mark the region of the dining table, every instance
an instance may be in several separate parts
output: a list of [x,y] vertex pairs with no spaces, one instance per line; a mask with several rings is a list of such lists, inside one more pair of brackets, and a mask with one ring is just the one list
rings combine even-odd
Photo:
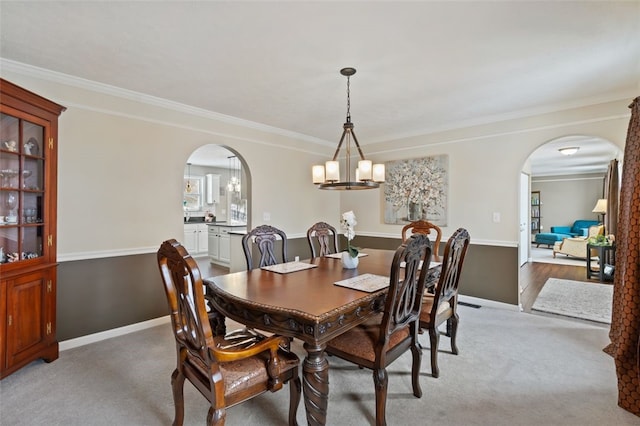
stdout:
[[[329,364],[325,355],[325,349],[328,341],[362,323],[372,316],[383,310],[387,291],[391,265],[395,250],[363,249],[360,254],[359,263],[356,269],[344,269],[339,254],[285,263],[262,268],[205,278],[206,298],[213,306],[210,318],[217,317],[214,333],[225,333],[224,319],[228,318],[252,328],[301,340],[307,355],[302,363],[303,395],[308,425],[326,425],[329,389]],[[437,279],[439,263],[431,262],[427,284],[433,284]],[[354,289],[364,282],[372,282],[377,280],[378,285],[386,279],[386,285],[372,288]]]

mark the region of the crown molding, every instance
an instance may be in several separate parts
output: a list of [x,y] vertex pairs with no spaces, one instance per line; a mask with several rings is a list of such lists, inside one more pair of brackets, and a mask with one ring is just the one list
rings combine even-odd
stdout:
[[170,110],[221,122],[241,127],[276,135],[304,141],[324,146],[334,146],[335,142],[328,141],[295,132],[218,113],[157,97],[102,83],[38,67],[3,58],[0,58],[0,69],[31,77],[95,92]]

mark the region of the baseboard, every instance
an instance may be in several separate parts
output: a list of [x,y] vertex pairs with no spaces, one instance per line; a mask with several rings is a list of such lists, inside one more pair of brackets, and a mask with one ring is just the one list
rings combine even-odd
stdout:
[[82,346],[111,338],[120,336],[150,328],[170,322],[170,315],[157,318],[150,320],[121,327],[68,340],[59,343],[59,350],[62,351]]
[[504,309],[514,311],[519,311],[518,305],[514,305],[480,298],[473,297],[471,296],[459,295],[459,300],[467,303],[471,303],[476,305],[480,305],[482,307],[488,307],[500,309]]

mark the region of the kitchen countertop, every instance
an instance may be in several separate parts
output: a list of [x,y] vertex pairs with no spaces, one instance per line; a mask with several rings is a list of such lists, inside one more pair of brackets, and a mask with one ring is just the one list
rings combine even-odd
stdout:
[[226,221],[205,222],[204,217],[191,217],[189,220],[184,222],[185,225],[190,224],[204,224],[212,226],[221,226],[235,228],[246,228],[247,224],[231,223],[231,224]]
[[246,228],[247,225],[245,224],[229,224],[225,221],[217,221],[215,222],[206,222],[207,225],[215,226],[236,227],[242,228]]

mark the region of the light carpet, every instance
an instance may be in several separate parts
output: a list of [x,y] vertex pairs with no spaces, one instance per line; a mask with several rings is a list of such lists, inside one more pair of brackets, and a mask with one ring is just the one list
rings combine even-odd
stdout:
[[[413,397],[411,382],[411,353],[404,354],[388,368],[387,422],[389,426],[422,425],[453,426],[639,426],[640,418],[617,406],[618,393],[614,359],[601,350],[609,343],[608,328],[601,324],[588,321],[568,321],[562,317],[525,314],[519,311],[482,306],[478,309],[459,305],[460,325],[458,333],[459,355],[451,355],[448,337],[441,336],[438,358],[440,377],[435,379],[431,376],[428,332],[418,336],[424,348],[420,372],[422,399]],[[0,426],[171,426],[174,411],[170,377],[176,362],[175,342],[169,323],[159,326],[60,352],[60,358],[50,364],[36,361],[0,381]],[[359,426],[375,424],[375,396],[372,372],[330,356],[329,391],[327,426]],[[226,425],[258,426],[287,425],[288,389],[273,393],[268,392],[228,410]],[[204,426],[209,406],[207,402],[191,384],[185,384],[185,426]],[[297,413],[298,425],[307,425],[305,408],[302,402]],[[301,341],[295,338],[291,346],[301,358],[306,354]]]
[[549,278],[532,306],[532,310],[550,313],[603,323],[610,324],[613,292],[613,285],[584,282],[553,278]]

